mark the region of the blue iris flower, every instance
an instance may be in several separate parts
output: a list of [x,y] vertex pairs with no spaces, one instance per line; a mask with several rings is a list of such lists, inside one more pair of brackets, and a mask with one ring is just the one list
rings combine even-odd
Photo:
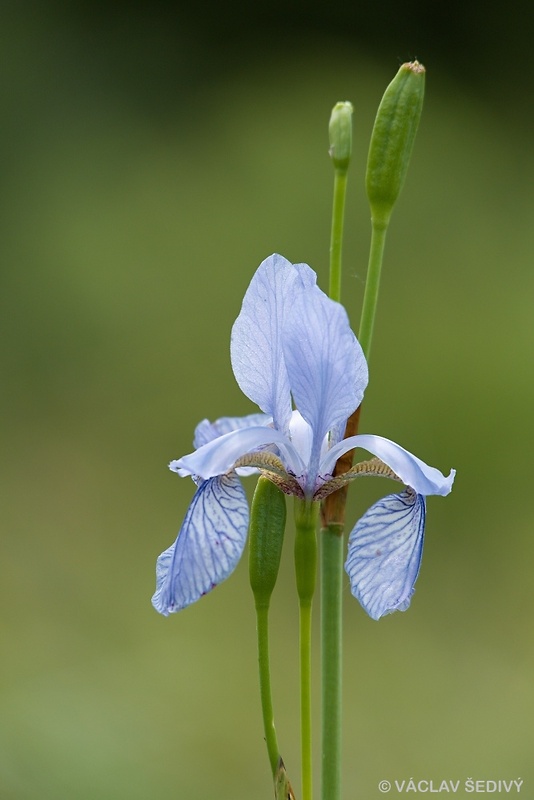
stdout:
[[[353,594],[372,618],[408,608],[421,562],[425,520],[425,496],[449,494],[453,484],[454,470],[447,477],[388,439],[373,435],[358,435],[343,439],[346,421],[361,403],[369,379],[365,356],[350,326],[344,307],[328,298],[316,285],[316,274],[305,264],[292,264],[280,255],[272,255],[260,265],[249,286],[231,336],[231,364],[240,389],[264,412],[239,418],[222,418],[213,423],[204,420],[195,429],[194,452],[168,465],[181,476],[191,476],[198,486],[175,543],[160,555],[157,564],[157,584],[152,603],[165,616],[198,600],[231,574],[244,551],[250,512],[240,476],[260,471],[287,493],[316,502],[360,475],[381,475],[401,482],[406,488],[377,502],[363,515],[349,536],[348,557],[345,565]],[[337,459],[353,448],[363,448],[375,457],[357,464],[342,477],[332,477]]]

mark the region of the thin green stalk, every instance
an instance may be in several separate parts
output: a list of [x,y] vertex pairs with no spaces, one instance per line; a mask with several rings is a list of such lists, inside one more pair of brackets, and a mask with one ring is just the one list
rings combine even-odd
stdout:
[[300,667],[301,717],[301,739],[302,747],[301,754],[302,776],[302,800],[311,800],[313,792],[312,775],[312,712],[311,689],[311,659],[312,607],[311,602],[301,602],[299,608]]
[[299,599],[300,678],[301,724],[301,759],[302,781],[302,800],[312,800],[312,715],[311,680],[312,601],[315,589],[317,564],[317,545],[316,532],[318,503],[295,499],[295,510],[296,533],[295,540],[295,563],[297,588]]
[[321,530],[321,588],[322,650],[321,654],[322,670],[322,800],[338,800],[341,796],[341,785],[342,699],[341,695],[342,685],[342,572],[344,547],[343,526],[332,523]]
[[[325,519],[326,525],[321,530],[320,566],[321,576],[321,741],[321,800],[341,800],[342,694],[342,578],[343,556],[343,521],[342,523],[345,492],[340,495],[342,501],[341,520]],[[330,251],[330,268],[329,297],[339,302],[341,297],[342,250],[347,180],[347,169],[335,168]]]
[[337,169],[335,171],[330,249],[329,297],[339,302],[341,295],[342,255],[342,247],[345,203],[347,183],[347,170]]
[[256,603],[258,653],[260,694],[265,739],[272,772],[274,779],[277,772],[280,756],[274,720],[269,663],[269,646],[268,625],[269,605]]
[[387,230],[387,223],[372,221],[372,232],[368,267],[359,332],[358,338],[367,359],[369,358],[378,298],[381,271]]

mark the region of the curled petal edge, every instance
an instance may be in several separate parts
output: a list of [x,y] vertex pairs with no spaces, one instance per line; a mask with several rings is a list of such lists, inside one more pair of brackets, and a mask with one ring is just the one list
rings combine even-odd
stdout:
[[354,448],[362,448],[370,452],[382,461],[397,475],[401,482],[415,490],[417,494],[446,496],[451,491],[456,471],[452,469],[447,477],[441,471],[428,465],[420,459],[394,442],[381,436],[365,434],[359,434],[343,440],[329,451],[321,464],[321,472],[332,474],[337,460],[343,454]]

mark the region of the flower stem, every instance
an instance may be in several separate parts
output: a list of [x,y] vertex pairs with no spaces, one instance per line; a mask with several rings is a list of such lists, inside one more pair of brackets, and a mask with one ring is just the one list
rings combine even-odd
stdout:
[[342,253],[342,245],[344,221],[344,215],[347,181],[347,170],[335,169],[334,185],[330,251],[329,297],[339,302],[341,295]]
[[295,508],[296,535],[295,540],[295,561],[297,588],[299,599],[300,678],[301,726],[302,800],[312,800],[312,713],[311,690],[311,666],[312,600],[315,589],[317,562],[317,546],[316,531],[318,504],[296,499]]
[[368,268],[358,339],[368,360],[370,351],[377,305],[381,271],[387,230],[387,223],[380,222],[372,220],[372,232]]
[[260,692],[261,705],[263,718],[264,732],[267,749],[272,772],[274,778],[276,774],[280,757],[274,721],[269,662],[269,648],[268,625],[269,605],[256,603],[257,634]]
[[[341,800],[342,690],[342,577],[343,555],[343,523],[346,492],[335,492],[339,506],[333,519],[327,514],[323,503],[323,525],[320,534],[321,539],[320,556],[321,586],[321,701],[322,705],[321,726],[321,796],[322,800]],[[347,181],[347,169],[335,168],[330,250],[329,296],[338,303],[341,298],[342,249]],[[330,509],[333,500],[328,498]]]
[[338,800],[341,796],[341,786],[342,696],[342,575],[344,544],[343,526],[332,523],[321,530],[321,620],[322,648],[321,653],[322,671],[322,800]]

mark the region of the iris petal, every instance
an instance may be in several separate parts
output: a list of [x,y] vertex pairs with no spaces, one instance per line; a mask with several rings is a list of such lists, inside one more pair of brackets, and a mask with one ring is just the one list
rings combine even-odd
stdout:
[[298,294],[293,301],[291,314],[287,319],[284,331],[283,349],[291,388],[296,407],[313,431],[313,443],[310,467],[312,472],[317,472],[320,449],[327,432],[345,421],[361,402],[368,380],[367,364],[362,350],[350,327],[347,315],[343,307],[330,299],[315,286]]
[[268,415],[257,413],[239,417],[223,417],[211,422],[207,419],[202,420],[196,427],[194,437],[194,447],[196,449],[221,436],[232,431],[250,427],[267,426],[272,420]]
[[212,479],[202,483],[193,498],[175,543],[158,557],[156,572],[156,591],[151,601],[158,612],[166,616],[189,605],[214,588],[233,572],[242,554],[247,536],[249,512],[246,497],[238,477],[233,474]]
[[354,448],[359,447],[367,450],[379,458],[392,469],[402,482],[411,487],[418,493],[424,495],[440,495],[444,496],[450,493],[455,475],[455,470],[451,470],[448,476],[444,476],[438,469],[430,466],[394,442],[381,436],[360,434],[343,440],[329,451],[321,465],[321,471],[327,474],[332,474],[337,459],[344,453]]
[[390,495],[375,503],[357,523],[349,538],[348,555],[345,568],[350,580],[352,594],[358,599],[364,609],[375,621],[384,615],[399,610],[403,611],[408,608],[418,574],[422,555],[425,520],[425,498],[408,489],[399,494]]
[[233,326],[231,338],[231,357],[234,374],[241,390],[267,414],[272,415],[275,427],[286,434],[292,410],[289,381],[283,355],[282,341],[284,321],[291,310],[295,296],[305,288],[315,284],[316,274],[305,264],[294,265],[281,256],[274,254],[262,262],[252,279],[243,301],[241,311]]
[[201,477],[206,479],[225,474],[234,468],[236,462],[240,457],[274,443],[284,456],[284,461],[295,474],[300,474],[303,468],[301,460],[297,452],[288,439],[279,432],[269,427],[262,426],[242,429],[228,433],[209,442],[192,453],[170,463],[169,468],[183,477],[188,475]]

